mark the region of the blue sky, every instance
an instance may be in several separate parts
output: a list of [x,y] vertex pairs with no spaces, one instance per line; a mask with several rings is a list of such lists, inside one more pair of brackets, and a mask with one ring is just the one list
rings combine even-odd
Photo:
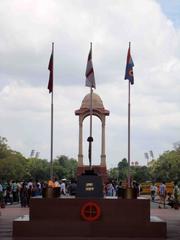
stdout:
[[175,26],[176,27],[180,27],[180,1],[178,0],[158,0],[156,1],[160,4],[163,11],[171,20]]

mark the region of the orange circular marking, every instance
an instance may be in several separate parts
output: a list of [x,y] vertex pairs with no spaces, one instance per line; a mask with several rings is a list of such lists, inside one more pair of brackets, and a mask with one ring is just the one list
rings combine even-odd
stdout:
[[86,202],[82,207],[80,213],[82,218],[85,220],[90,222],[95,221],[98,219],[99,219],[99,218],[101,214],[101,210],[98,204],[94,202]]

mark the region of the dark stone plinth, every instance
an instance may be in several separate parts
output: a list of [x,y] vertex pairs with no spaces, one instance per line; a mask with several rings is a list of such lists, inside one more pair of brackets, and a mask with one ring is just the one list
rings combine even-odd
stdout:
[[[107,170],[105,166],[97,165],[92,165],[92,167],[94,171],[97,175],[102,177],[103,183],[107,183],[108,179]],[[77,171],[77,176],[81,176],[84,173],[89,169],[89,166],[87,165],[83,165],[85,166],[78,166]]]
[[[93,239],[100,238],[112,239],[125,237],[134,238],[165,238],[166,236],[166,222],[164,222],[160,219],[150,219],[150,202],[146,199],[100,199],[82,199],[78,198],[72,199],[39,199],[32,198],[30,204],[30,221],[13,221],[13,236],[16,240],[21,237],[29,237],[33,238],[42,237],[57,237],[61,240],[66,238],[72,240],[76,239],[89,238]],[[84,205],[95,202],[99,207],[100,211],[100,215],[97,220],[90,222],[84,219],[81,213]]]
[[102,177],[97,175],[93,170],[86,170],[85,173],[80,176],[77,177],[77,188],[76,197],[79,198],[102,198],[104,197],[103,188]]

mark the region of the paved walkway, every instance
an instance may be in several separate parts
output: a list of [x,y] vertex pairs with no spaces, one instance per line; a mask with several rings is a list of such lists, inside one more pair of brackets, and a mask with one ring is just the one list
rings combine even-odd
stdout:
[[[180,209],[178,210],[173,209],[169,208],[165,209],[157,209],[158,205],[154,203],[152,204],[151,205],[151,215],[160,217],[162,219],[167,222],[167,239],[170,240],[180,240]],[[13,206],[8,205],[5,209],[0,209],[1,214],[0,219],[0,240],[12,240],[12,225],[13,219],[23,215],[27,215],[29,213],[29,209],[27,208],[22,208],[18,205],[11,205]],[[135,239],[136,238],[132,239],[135,240]]]
[[27,214],[29,214],[29,208],[22,208],[18,205],[13,205],[9,206],[6,206],[6,208],[0,209],[1,214],[0,219],[0,240],[12,240],[12,223],[14,219],[20,216]]

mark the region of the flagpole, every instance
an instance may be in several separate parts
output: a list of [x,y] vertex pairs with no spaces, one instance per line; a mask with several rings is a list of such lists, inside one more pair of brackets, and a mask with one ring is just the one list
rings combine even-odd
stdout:
[[94,72],[92,62],[92,41],[90,44],[90,51],[88,57],[87,65],[86,70],[86,86],[90,87],[90,109],[89,107],[90,115],[90,135],[87,139],[87,140],[89,143],[88,155],[89,161],[89,167],[91,171],[92,169],[92,144],[93,140],[92,133],[92,119],[93,111],[92,106],[92,102],[93,86],[94,88],[96,87],[95,85]]
[[128,87],[128,172],[127,176],[128,188],[131,188],[131,175],[130,171],[131,155],[131,131],[130,133],[131,127],[131,99],[130,84],[134,84],[134,79],[133,70],[134,64],[131,55],[130,50],[131,44],[129,41],[129,46],[127,56],[126,68],[125,75],[125,80],[129,80]]
[[92,96],[93,90],[91,86],[90,91],[90,137],[88,138],[89,140],[88,139],[89,143],[89,166],[91,170],[92,167],[92,144],[93,140],[92,133]]
[[[130,122],[131,124],[131,97],[130,99],[131,95],[131,91],[130,93],[131,87],[130,89],[131,82],[129,79],[128,84],[128,188],[132,187],[131,186],[131,181],[130,170],[131,154],[131,136],[130,132],[131,134],[130,129],[131,131],[130,127],[131,128]],[[129,44],[129,50],[130,52],[131,43],[130,41]]]
[[128,188],[132,187],[131,186],[130,173],[130,152],[131,148],[130,133],[130,119],[131,121],[130,116],[130,109],[131,105],[130,100],[130,81],[127,82],[129,82],[128,85]]
[[[50,158],[50,177],[52,180],[53,176],[53,109],[54,111],[53,106],[53,84],[52,86],[51,101],[51,143]],[[53,59],[54,57],[54,41],[52,44],[52,57]],[[54,78],[53,73],[54,75],[54,65],[53,63],[52,68],[53,68],[52,71],[52,79]],[[53,60],[52,58],[52,62],[54,63],[54,58]]]

